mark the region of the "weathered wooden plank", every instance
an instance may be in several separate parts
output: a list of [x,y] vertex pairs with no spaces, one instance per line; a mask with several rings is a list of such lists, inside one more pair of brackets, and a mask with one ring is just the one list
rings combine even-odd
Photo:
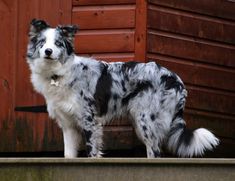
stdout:
[[122,149],[126,149],[130,148],[134,145],[135,139],[137,139],[132,127],[130,126],[124,126],[118,125],[120,126],[106,126],[104,129],[104,137],[103,142],[104,146],[104,150],[109,150]]
[[231,77],[235,77],[235,70],[233,69],[229,69],[217,66],[213,66],[205,64],[190,61],[164,56],[157,54],[148,54],[148,58],[149,60],[153,60],[160,64],[161,65],[166,67],[180,75],[180,76],[186,84],[187,83],[206,87],[219,89],[222,90],[235,91],[235,80]]
[[15,123],[14,106],[15,93],[14,82],[15,84],[16,69],[15,65],[17,58],[17,53],[16,49],[17,43],[17,32],[18,28],[17,23],[18,5],[17,1],[0,1],[0,13],[1,25],[0,32],[1,36],[0,51],[0,55],[1,59],[0,64],[0,97],[1,101],[0,112],[0,150],[9,150],[14,151],[15,147],[14,140],[15,140],[13,128]]
[[72,2],[74,6],[79,5],[86,5],[84,6],[89,5],[105,5],[120,4],[134,4],[135,2],[135,0],[101,0],[103,1],[99,0],[72,0]]
[[220,143],[218,147],[216,148],[214,152],[207,154],[208,156],[206,157],[219,158],[235,158],[235,143],[234,138],[226,138],[220,137]]
[[235,20],[235,4],[233,0],[228,0],[224,1],[218,0],[206,0],[208,1],[200,0],[190,0],[192,1],[184,0],[179,1],[173,0],[148,0],[148,2],[154,4],[182,10],[189,11],[197,13],[204,14],[211,16],[219,17],[228,19]]
[[[25,19],[30,18],[30,19],[34,18],[38,18],[46,20],[52,26],[57,26],[60,22],[62,13],[61,8],[61,2],[65,0],[53,0],[49,1],[41,0],[33,0],[32,2],[28,2],[29,4],[27,8],[32,8],[28,17],[25,17]],[[32,5],[34,2],[34,7],[32,7]],[[24,14],[25,14],[25,12],[21,12]]]
[[135,24],[135,6],[133,5],[126,5],[124,6],[94,6],[90,7],[90,6],[81,7],[81,6],[73,8],[72,19],[73,24],[78,24],[80,29],[105,29],[126,28],[134,28]]
[[235,44],[235,23],[230,21],[226,21],[222,19],[218,19],[200,15],[186,12],[178,10],[160,7],[151,5],[148,11],[148,26],[154,29],[167,31],[175,33],[183,34],[201,38],[208,39],[215,41],[219,41],[228,43]]
[[184,36],[157,31],[149,31],[148,36],[148,48],[149,52],[154,53],[159,53],[164,55],[168,55],[181,58],[197,61],[209,63],[219,65],[231,67],[235,67],[235,63],[234,59],[235,55],[235,46],[229,45],[225,45],[204,40],[195,38],[186,37]]
[[77,54],[80,56],[91,57],[101,61],[104,61],[102,60],[109,62],[125,62],[134,60],[134,54],[132,53],[101,53],[97,54]]
[[[24,23],[19,23],[18,56],[18,60],[16,63],[17,71],[17,75],[21,75],[16,77],[16,84],[15,88],[17,92],[15,102],[15,106],[20,106],[29,105],[31,106],[44,104],[44,99],[38,94],[33,90],[30,80],[30,75],[28,66],[26,63],[26,50],[28,39],[27,34],[30,22],[32,18],[37,18],[44,19],[49,22],[52,26],[56,26],[60,22],[66,21],[66,19],[62,20],[62,18],[59,13],[60,11],[60,6],[58,1],[52,1],[48,2],[35,0],[36,1],[25,1],[19,4],[20,13],[19,14],[19,21]],[[42,127],[47,126],[45,120],[49,118],[43,118],[37,115],[33,115],[28,113],[16,113],[16,123],[13,129],[16,135],[15,142],[17,148],[13,151],[42,151],[42,147],[44,134],[50,135],[47,137],[52,137],[51,132],[47,133],[44,132]],[[55,12],[53,16],[49,13],[53,8]],[[39,123],[40,125],[40,129],[37,129]],[[40,7],[44,7],[41,11]],[[21,78],[24,77],[24,79]]]
[[[28,33],[29,24],[32,18],[37,18],[44,19],[53,26],[56,26],[61,23],[66,24],[70,24],[71,22],[70,16],[71,18],[70,4],[65,0],[56,1],[54,0],[49,2],[36,0],[32,1],[26,1],[19,3],[19,12],[17,16],[19,22],[25,22],[23,23],[15,23],[18,27],[18,32],[17,47],[14,49],[17,49],[17,60],[14,65],[16,66],[16,82],[15,89],[17,93],[14,101],[15,105],[13,106],[32,106],[44,104],[44,99],[34,91],[30,82],[29,69],[25,59],[27,43],[28,41],[27,33]],[[37,115],[30,113],[18,113],[17,111],[15,118],[15,123],[12,128],[14,134],[14,138],[12,141],[12,145],[14,145],[14,149],[5,149],[0,151],[20,152],[35,151],[50,151],[54,149],[58,148],[57,145],[61,137],[58,130],[57,125],[50,121],[48,119],[47,115]],[[50,12],[53,8],[53,13]]]
[[59,23],[62,24],[71,24],[72,20],[72,0],[60,0],[61,5],[60,6],[60,18]]
[[75,49],[77,53],[106,53],[110,52],[114,53],[119,52],[133,52],[134,50],[134,31],[132,30],[111,30],[107,31],[80,31],[76,37],[75,40]]
[[145,1],[140,0],[136,0],[136,19],[135,26],[136,24],[135,31],[135,60],[139,60],[145,62],[146,60],[146,56],[147,48],[146,43],[147,45],[147,2]]
[[[235,138],[235,120],[234,116],[230,116],[216,113],[201,111],[200,110],[187,108],[184,113],[184,118],[187,124],[187,127],[193,129],[197,128],[204,127],[210,130],[218,136],[226,138]],[[221,126],[221,122],[223,122],[223,126]]]
[[235,109],[234,111],[235,101],[235,97],[233,93],[227,93],[210,89],[202,88],[189,85],[185,84],[188,91],[188,96],[186,106],[187,107],[200,110],[205,111],[220,113],[231,115],[235,116]]

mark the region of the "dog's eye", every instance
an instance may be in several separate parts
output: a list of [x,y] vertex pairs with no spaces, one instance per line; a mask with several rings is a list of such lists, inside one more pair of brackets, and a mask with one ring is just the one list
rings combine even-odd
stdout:
[[44,39],[40,39],[37,43],[37,45],[41,45],[40,46],[44,44],[46,40]]
[[56,42],[55,40],[55,45],[59,47],[62,47],[63,45],[63,43],[57,40]]

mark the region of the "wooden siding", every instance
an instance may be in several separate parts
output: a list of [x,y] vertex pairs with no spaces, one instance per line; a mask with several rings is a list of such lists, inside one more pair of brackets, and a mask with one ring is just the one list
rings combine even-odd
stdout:
[[[135,13],[135,5],[133,1],[107,1],[108,3],[105,1],[73,1],[72,18],[72,24],[79,24],[80,30],[75,39],[75,47],[76,53],[83,54],[90,54],[88,55],[101,58],[106,57],[110,54],[115,61],[129,60],[130,55],[134,56],[134,47]],[[129,57],[125,57],[126,54]]]
[[148,24],[151,28],[158,30],[167,31],[173,33],[181,34],[199,38],[204,39],[209,39],[209,40],[222,42],[234,44],[235,36],[234,32],[235,22],[223,19],[210,16],[206,16],[201,14],[188,12],[186,11],[181,11],[177,9],[172,9],[168,7],[156,6],[149,6],[149,11],[148,11],[150,18]]
[[111,30],[87,31],[80,31],[77,36],[75,40],[75,51],[78,53],[111,53],[109,52],[117,53],[117,52],[121,53],[134,52],[134,30],[124,29],[122,30]]
[[218,43],[212,42],[207,40],[203,40],[198,38],[193,38],[167,32],[162,32],[158,30],[150,30],[148,36],[149,53],[154,53],[156,52],[165,55],[169,55],[182,58],[189,59],[193,61],[207,63],[216,65],[220,65],[230,67],[235,67],[235,63],[233,59],[235,56],[235,51],[234,45],[229,45]]
[[154,4],[159,6],[168,7],[172,9],[176,9],[184,11],[191,12],[194,14],[198,14],[210,16],[215,17],[222,19],[235,20],[235,10],[234,12],[235,5],[233,0],[222,0],[224,1],[218,0],[205,0],[207,1],[201,0],[197,0],[199,1],[193,0],[192,1],[184,0],[179,1],[173,0],[148,0],[149,4]]
[[113,5],[128,4],[135,4],[135,1],[137,0],[72,0],[74,6],[79,5],[83,6],[92,5]]
[[114,5],[112,6],[78,6],[73,8],[72,21],[75,24],[79,24],[79,28],[82,29],[110,29],[121,28],[119,29],[128,28],[133,28],[135,25],[135,5]]
[[231,149],[227,155],[233,155],[234,151],[235,127],[235,69],[235,24],[234,20],[235,16],[235,2],[212,0],[205,1],[201,0],[186,1],[162,0],[149,0],[148,11],[148,22],[147,20],[148,34],[147,49],[148,51],[147,58],[155,61],[175,72],[180,75],[186,85],[188,92],[185,117],[189,127],[193,128],[200,127],[206,127],[214,131],[222,140],[222,144],[218,150],[222,152],[222,148],[227,150]]
[[[28,0],[22,1],[16,0],[0,1],[0,15],[2,27],[0,30],[2,41],[0,45],[0,55],[2,59],[0,63],[0,96],[1,100],[0,115],[0,139],[0,152],[24,152],[63,151],[63,140],[61,131],[55,123],[44,113],[37,113],[15,112],[14,107],[44,105],[44,99],[34,91],[30,82],[28,67],[25,60],[25,55],[27,43],[27,36],[29,23],[32,18],[41,18],[46,20],[53,26],[60,24],[78,24],[80,29],[75,38],[75,52],[81,55],[89,56],[108,61],[125,61],[136,60],[142,62],[153,60],[165,66],[179,74],[185,83],[188,90],[188,97],[185,114],[185,118],[190,128],[203,127],[209,128],[221,138],[222,142],[218,153],[222,153],[223,157],[235,157],[235,109],[235,32],[235,3],[231,1],[209,0],[205,1],[201,0],[183,0],[179,1],[175,0],[70,0]],[[106,149],[129,149],[139,144],[132,128],[127,121],[124,119],[113,122],[105,127],[104,144]]]

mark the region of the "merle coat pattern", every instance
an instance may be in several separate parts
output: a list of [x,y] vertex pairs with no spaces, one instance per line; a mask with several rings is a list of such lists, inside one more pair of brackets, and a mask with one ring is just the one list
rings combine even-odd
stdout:
[[161,152],[161,147],[164,145],[173,153],[179,156],[186,157],[199,156],[203,154],[206,149],[210,150],[218,144],[219,140],[210,132],[203,128],[190,131],[186,128],[186,124],[183,118],[183,112],[187,94],[185,87],[181,79],[174,73],[161,66],[154,62],[144,63],[132,62],[122,63],[124,62],[110,63],[89,58],[81,57],[74,54],[73,45],[74,36],[77,30],[77,26],[59,26],[55,28],[51,28],[45,21],[33,19],[30,26],[28,50],[27,51],[27,61],[31,70],[31,80],[36,91],[42,94],[45,98],[47,105],[49,116],[57,121],[58,125],[62,128],[64,140],[64,155],[68,158],[72,158],[77,156],[77,151],[84,135],[88,154],[91,157],[101,157],[103,125],[118,117],[125,116],[129,117],[139,138],[146,146],[148,158],[159,157]]

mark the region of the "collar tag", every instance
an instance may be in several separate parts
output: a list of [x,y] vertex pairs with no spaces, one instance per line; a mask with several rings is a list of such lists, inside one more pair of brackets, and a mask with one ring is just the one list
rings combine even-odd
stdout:
[[58,87],[59,87],[59,81],[57,81],[53,79],[52,78],[50,84],[55,86]]

